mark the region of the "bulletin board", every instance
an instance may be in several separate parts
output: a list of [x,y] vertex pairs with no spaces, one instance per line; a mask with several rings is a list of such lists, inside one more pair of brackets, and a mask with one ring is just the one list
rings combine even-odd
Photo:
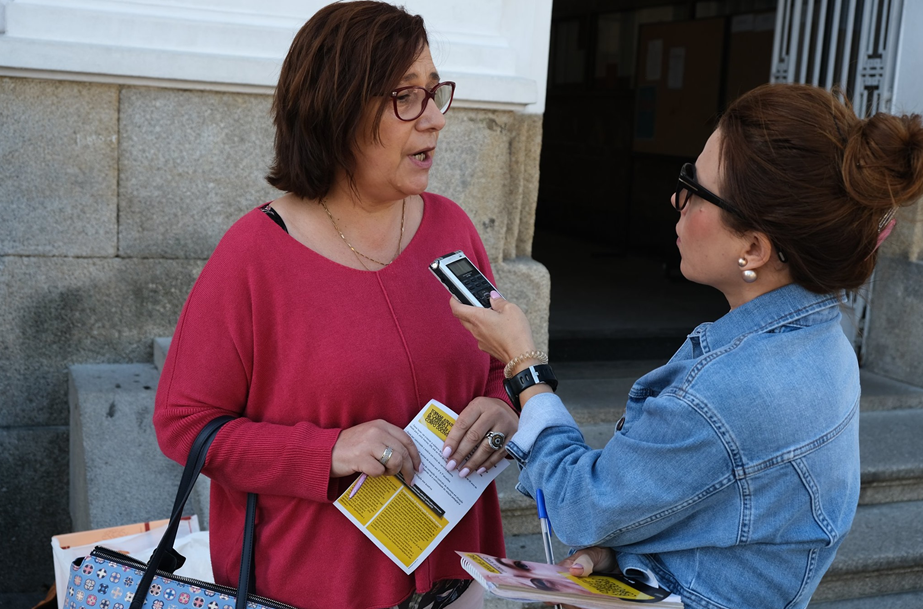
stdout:
[[713,130],[719,110],[726,19],[722,17],[682,22],[672,22],[642,25],[639,32],[635,119],[633,146],[635,152],[688,157],[696,157]]

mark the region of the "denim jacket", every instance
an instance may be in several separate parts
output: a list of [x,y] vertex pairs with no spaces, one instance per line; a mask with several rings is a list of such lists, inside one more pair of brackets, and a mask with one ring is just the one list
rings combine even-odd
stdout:
[[622,571],[645,570],[682,599],[688,609],[792,609],[805,607],[853,521],[860,489],[858,433],[860,386],[856,355],[841,329],[837,296],[814,294],[792,284],[759,297],[694,330],[669,362],[636,381],[629,394],[624,422],[602,450],[590,449],[561,401],[552,393],[539,394],[525,403],[519,428],[506,447],[522,467],[518,489],[531,496],[541,487],[554,531],[561,541],[573,547],[604,546],[615,549]]

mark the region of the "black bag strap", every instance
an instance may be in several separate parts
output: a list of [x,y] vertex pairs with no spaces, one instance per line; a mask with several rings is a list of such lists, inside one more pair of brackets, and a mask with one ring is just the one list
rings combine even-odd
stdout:
[[[167,528],[160,542],[151,557],[129,609],[142,609],[145,600],[157,571],[172,572],[181,567],[185,560],[173,547],[182,517],[183,509],[190,495],[195,482],[204,466],[208,449],[221,426],[236,418],[231,416],[220,416],[208,422],[199,433],[192,446],[185,466]],[[253,588],[253,539],[257,496],[250,492],[248,499],[236,609],[246,609],[246,600],[249,593]]]
[[254,538],[255,518],[257,495],[249,492],[248,497],[244,536],[242,550],[238,584],[238,591],[236,609],[246,609],[246,599],[255,585],[254,564]]

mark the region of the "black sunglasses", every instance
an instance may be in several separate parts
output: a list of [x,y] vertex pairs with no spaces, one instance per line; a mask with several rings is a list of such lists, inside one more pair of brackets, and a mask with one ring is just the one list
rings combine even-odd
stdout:
[[705,188],[696,181],[696,172],[695,165],[691,163],[687,163],[682,166],[678,179],[673,204],[677,211],[682,211],[688,203],[690,198],[695,195],[713,204],[726,211],[739,215],[739,213],[732,204]]

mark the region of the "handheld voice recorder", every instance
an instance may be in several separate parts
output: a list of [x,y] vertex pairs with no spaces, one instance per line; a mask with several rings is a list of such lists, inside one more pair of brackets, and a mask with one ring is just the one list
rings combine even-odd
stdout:
[[487,279],[471,262],[463,252],[461,250],[441,256],[431,263],[429,268],[451,293],[457,297],[462,303],[483,308],[490,308],[490,292],[496,289]]

